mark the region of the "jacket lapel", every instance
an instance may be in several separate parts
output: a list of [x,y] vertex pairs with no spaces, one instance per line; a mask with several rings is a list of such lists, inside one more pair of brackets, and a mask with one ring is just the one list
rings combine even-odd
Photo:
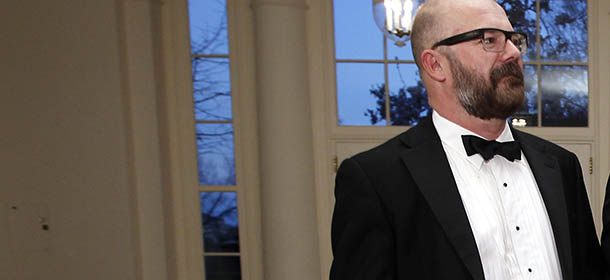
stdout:
[[572,280],[573,274],[570,230],[568,223],[568,215],[565,198],[563,191],[564,188],[558,162],[554,157],[545,153],[542,145],[537,145],[527,137],[522,137],[522,133],[513,129],[512,131],[515,138],[521,142],[522,149],[533,173],[544,202],[552,227],[556,246],[564,280]]
[[475,240],[453,176],[439,137],[430,118],[423,120],[421,125],[413,128],[401,137],[401,141],[411,149],[402,155],[402,159],[416,183],[459,256],[475,280],[484,280],[483,270]]

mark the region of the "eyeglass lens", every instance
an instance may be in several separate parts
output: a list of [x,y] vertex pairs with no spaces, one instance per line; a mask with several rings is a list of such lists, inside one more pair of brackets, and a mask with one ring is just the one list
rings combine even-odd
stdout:
[[[484,32],[482,43],[485,49],[489,51],[496,52],[501,52],[504,50],[507,40],[504,33],[500,31],[494,30],[488,30]],[[526,41],[524,36],[518,33],[512,34],[510,39],[513,44],[519,49],[522,54],[526,52]]]

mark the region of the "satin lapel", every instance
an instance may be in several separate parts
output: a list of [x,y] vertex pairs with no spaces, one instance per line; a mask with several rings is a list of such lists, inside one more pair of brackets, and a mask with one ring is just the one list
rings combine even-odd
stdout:
[[573,270],[572,263],[571,242],[570,231],[568,223],[568,217],[561,174],[558,163],[554,157],[548,155],[530,145],[526,142],[521,141],[522,145],[522,149],[533,173],[547,210],[552,227],[560,263],[564,280],[572,280],[572,274]]
[[[459,256],[475,280],[484,280],[484,274],[475,240],[454,179],[440,140],[430,121],[429,126],[419,127],[416,133],[410,135],[408,139],[403,139],[406,144],[413,147],[402,155],[402,159],[426,200]],[[409,139],[419,139],[413,141]]]

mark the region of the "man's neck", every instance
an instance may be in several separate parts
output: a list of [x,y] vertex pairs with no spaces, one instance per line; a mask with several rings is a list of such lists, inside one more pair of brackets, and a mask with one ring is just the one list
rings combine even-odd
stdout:
[[506,120],[502,119],[492,119],[486,120],[475,117],[465,112],[452,112],[447,114],[446,112],[437,112],[442,116],[447,119],[489,140],[495,140],[501,135],[504,130],[506,124]]

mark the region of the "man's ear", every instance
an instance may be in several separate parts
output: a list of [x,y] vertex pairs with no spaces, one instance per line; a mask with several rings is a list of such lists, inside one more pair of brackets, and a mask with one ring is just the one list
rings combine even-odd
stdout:
[[422,66],[426,72],[429,77],[439,82],[442,82],[446,80],[446,75],[448,74],[443,67],[439,60],[440,56],[440,53],[430,49],[427,49],[422,52],[421,56],[421,60]]

